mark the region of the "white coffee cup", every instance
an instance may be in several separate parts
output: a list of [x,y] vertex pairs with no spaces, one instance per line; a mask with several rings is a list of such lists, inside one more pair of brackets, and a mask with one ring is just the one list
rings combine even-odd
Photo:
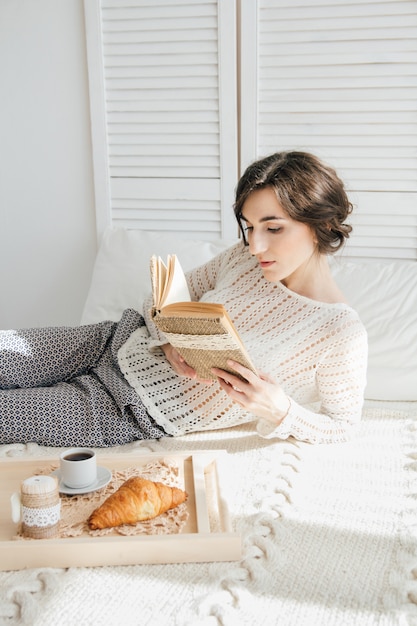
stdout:
[[60,458],[60,477],[62,482],[69,488],[78,489],[92,485],[97,480],[97,470],[96,455],[93,449],[79,447],[69,449],[61,453]]

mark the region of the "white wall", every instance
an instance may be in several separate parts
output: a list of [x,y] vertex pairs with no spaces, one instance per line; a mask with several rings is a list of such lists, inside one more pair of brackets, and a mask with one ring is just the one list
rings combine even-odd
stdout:
[[1,0],[0,7],[0,329],[52,325],[73,325],[79,323],[90,280],[96,249],[92,162],[83,4],[82,0]]

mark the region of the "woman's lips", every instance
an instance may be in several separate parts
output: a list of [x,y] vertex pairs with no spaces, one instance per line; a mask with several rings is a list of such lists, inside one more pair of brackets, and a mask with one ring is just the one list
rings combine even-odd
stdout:
[[262,269],[264,269],[272,266],[275,262],[273,261],[261,261],[259,262]]

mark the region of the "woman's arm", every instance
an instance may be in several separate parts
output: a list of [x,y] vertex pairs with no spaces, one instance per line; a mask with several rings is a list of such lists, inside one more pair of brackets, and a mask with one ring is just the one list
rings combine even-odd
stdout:
[[365,331],[358,333],[358,327],[346,336],[342,352],[339,344],[333,352],[327,354],[325,360],[317,366],[316,379],[320,401],[320,408],[317,412],[301,405],[292,398],[288,397],[280,385],[265,375],[257,376],[247,369],[235,362],[229,362],[233,369],[248,381],[243,383],[239,378],[221,370],[212,370],[218,377],[220,385],[232,399],[259,419],[257,429],[260,435],[267,438],[275,437],[285,439],[292,435],[297,439],[313,443],[331,443],[347,441],[352,426],[360,421],[361,417],[366,379],[367,353],[367,339]]

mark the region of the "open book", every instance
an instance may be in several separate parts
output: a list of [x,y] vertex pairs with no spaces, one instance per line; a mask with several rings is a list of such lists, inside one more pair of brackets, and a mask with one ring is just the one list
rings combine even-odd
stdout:
[[237,375],[237,373],[227,365],[227,359],[233,359],[255,372],[256,370],[226,310],[222,304],[203,302],[192,302],[183,270],[176,255],[169,255],[165,264],[160,257],[151,256],[151,277],[153,301],[152,318],[158,328],[183,357],[188,364],[196,370],[199,378],[206,379],[215,378],[211,372],[211,367],[217,367]]

